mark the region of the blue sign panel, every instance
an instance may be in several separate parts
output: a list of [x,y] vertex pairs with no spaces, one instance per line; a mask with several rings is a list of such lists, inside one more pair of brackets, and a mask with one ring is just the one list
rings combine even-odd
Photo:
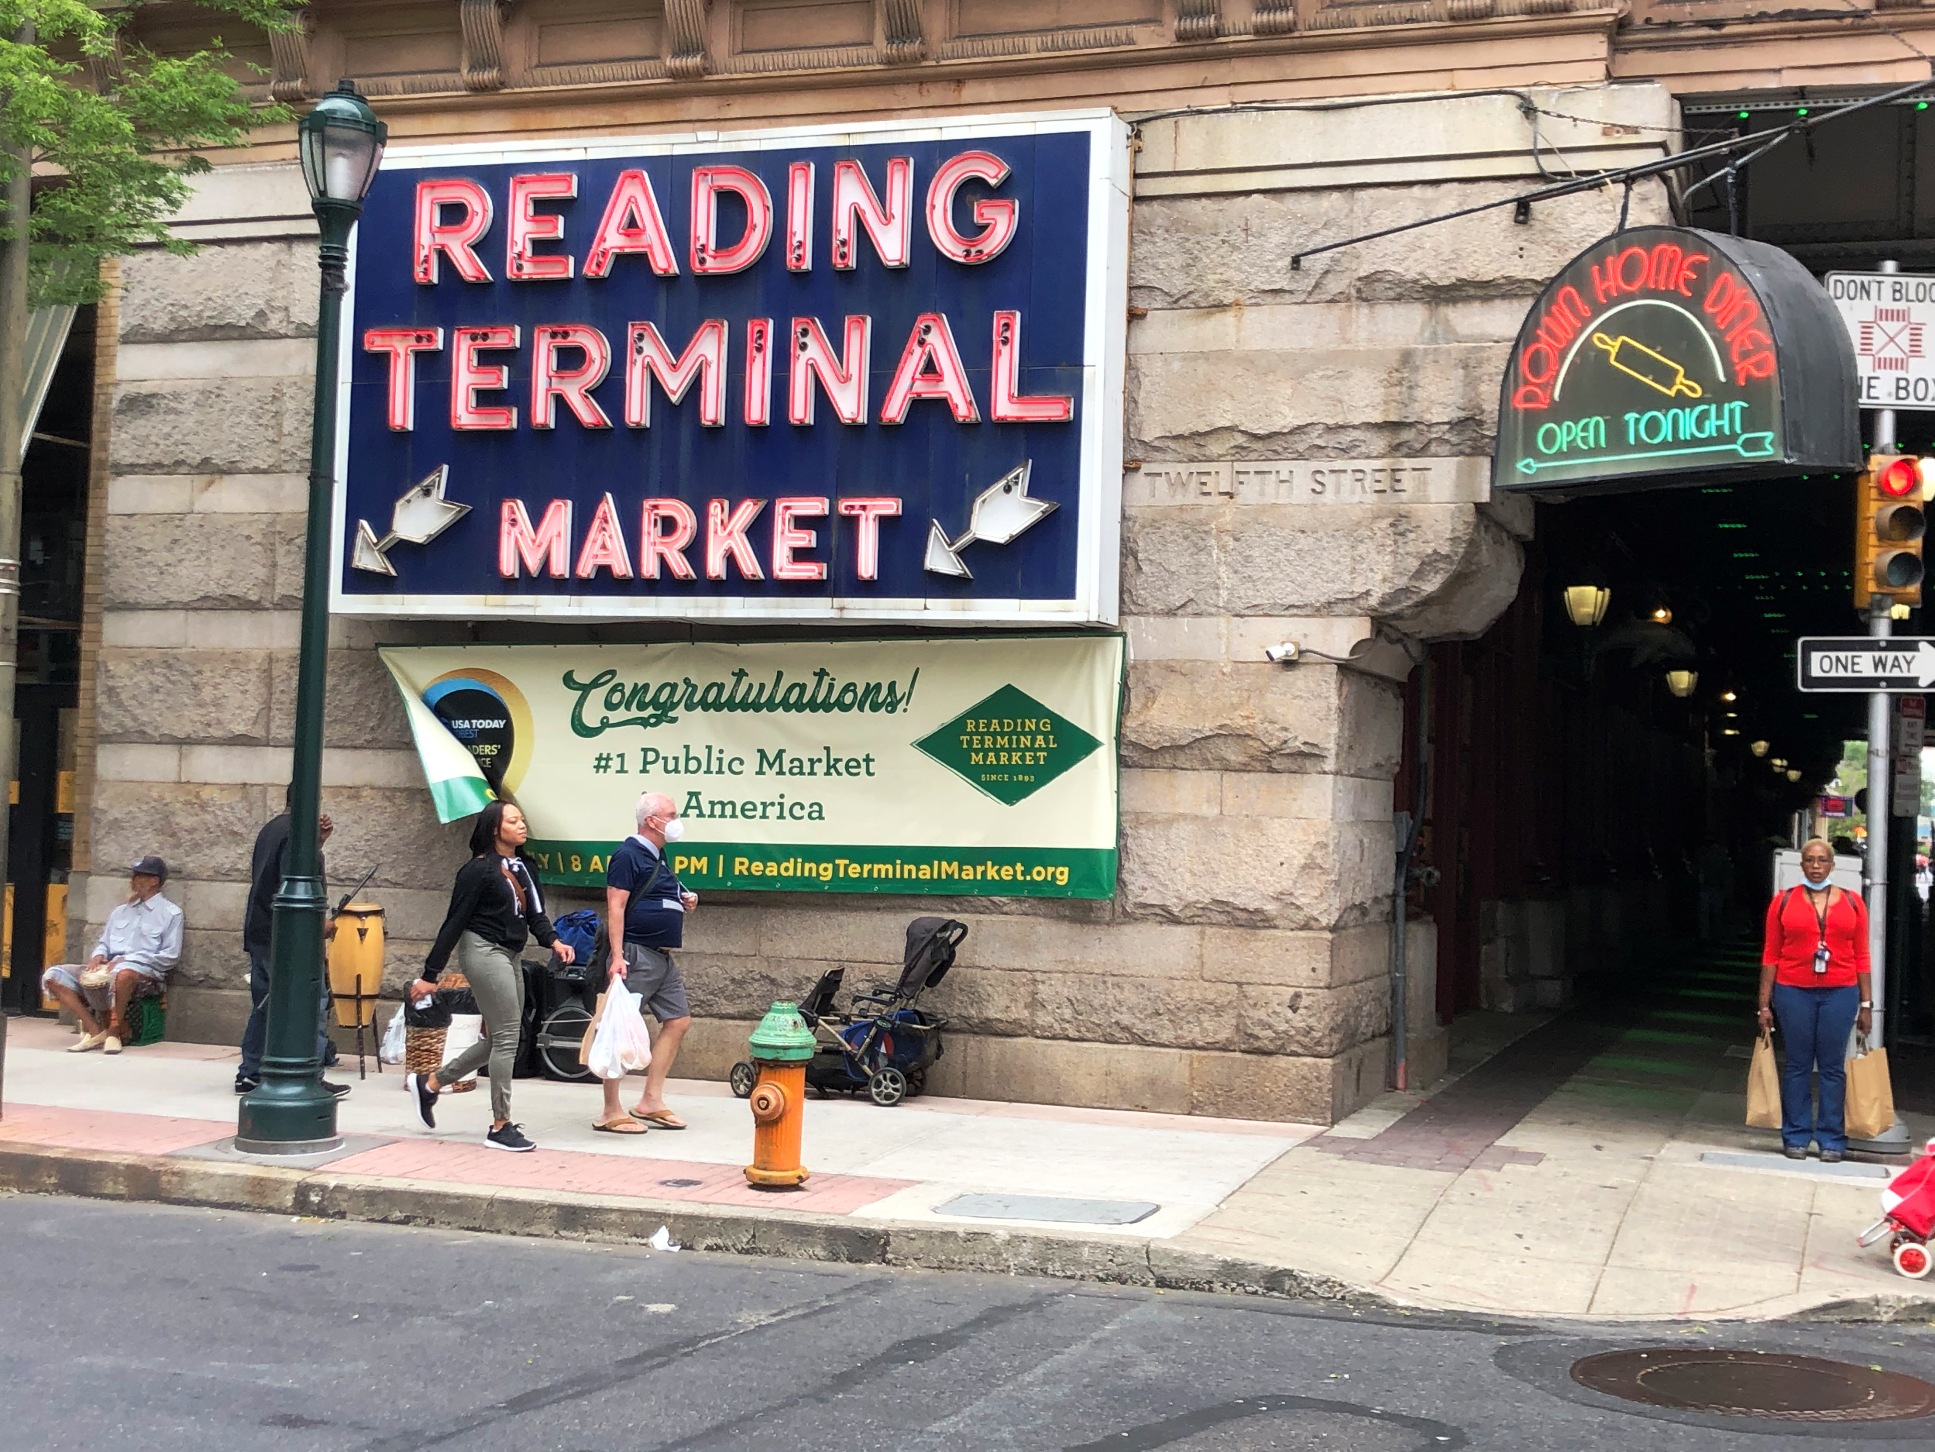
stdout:
[[1109,113],[1087,112],[957,123],[392,151],[373,187],[354,241],[339,439],[334,609],[381,615],[1104,623],[1115,617],[1127,211],[1127,131]]

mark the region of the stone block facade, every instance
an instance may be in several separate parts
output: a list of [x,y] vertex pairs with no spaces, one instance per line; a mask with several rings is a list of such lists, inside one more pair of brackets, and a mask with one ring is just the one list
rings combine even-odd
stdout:
[[[748,1021],[838,963],[854,984],[892,975],[907,917],[940,909],[970,923],[961,964],[932,1002],[954,1025],[933,1088],[983,1097],[1330,1122],[1384,1088],[1391,1046],[1392,779],[1401,757],[1401,683],[1418,642],[1479,632],[1514,593],[1528,516],[1484,487],[1501,365],[1528,298],[1580,248],[1612,227],[1618,199],[1593,193],[1539,206],[1524,226],[1502,209],[1291,264],[1298,249],[1489,199],[1535,179],[1526,120],[1509,96],[1443,94],[1351,112],[1217,112],[1142,123],[1132,226],[1121,599],[1132,656],[1122,742],[1121,883],[1111,903],[720,894],[692,918],[684,964],[699,1023],[681,1066],[716,1075],[740,1053]],[[101,641],[84,666],[98,699],[85,920],[91,931],[123,890],[114,866],[152,849],[171,860],[190,928],[174,1031],[217,1041],[239,1030],[246,970],[238,935],[251,840],[280,804],[288,769],[315,306],[313,228],[290,209],[291,164],[221,166],[187,226],[201,253],[133,257],[122,273],[103,543],[92,561]],[[338,825],[326,852],[337,881],[376,866],[372,894],[387,907],[389,989],[415,975],[464,851],[465,826],[437,824],[376,641],[529,640],[545,625],[337,621],[332,631],[323,805]],[[1538,92],[1579,123],[1548,122],[1546,139],[1643,159],[1673,105],[1655,86]],[[1431,928],[1418,924],[1409,946],[1412,1084],[1445,1058],[1430,993]],[[1180,500],[1149,482],[1157,471],[1195,470],[1224,483]],[[1371,480],[1353,497],[1301,485],[1312,462]],[[1292,668],[1269,663],[1263,647],[1287,639],[1314,653]],[[1376,492],[1430,465],[1428,497]],[[1635,223],[1662,215],[1663,197],[1642,187],[1631,200]],[[613,839],[628,831],[629,799],[612,801]],[[667,638],[630,626],[601,639]],[[1133,113],[1133,96],[1086,97]]]

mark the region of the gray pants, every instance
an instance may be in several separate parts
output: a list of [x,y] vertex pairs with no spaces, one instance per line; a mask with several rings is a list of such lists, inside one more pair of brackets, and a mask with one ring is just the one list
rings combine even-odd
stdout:
[[466,976],[484,1022],[485,1034],[480,1040],[435,1072],[439,1084],[451,1084],[488,1066],[493,1122],[508,1120],[515,1060],[519,1042],[523,1004],[523,978],[516,955],[467,930],[459,937],[456,954],[459,969]]

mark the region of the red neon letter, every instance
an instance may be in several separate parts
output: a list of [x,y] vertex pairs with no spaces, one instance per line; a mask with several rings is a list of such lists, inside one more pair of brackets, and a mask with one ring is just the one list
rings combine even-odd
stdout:
[[744,421],[749,426],[765,426],[769,424],[772,368],[772,319],[763,317],[749,318],[747,325],[747,356],[743,403]]
[[[668,498],[647,498],[642,505],[640,572],[642,578],[652,580],[660,579],[660,564],[662,559],[674,578],[691,581],[696,575],[684,553],[696,537],[697,523],[694,511],[684,501]],[[669,532],[660,532],[660,520],[669,520],[673,526]]]
[[554,498],[547,507],[540,523],[534,530],[522,499],[505,499],[500,511],[499,572],[506,579],[517,579],[521,570],[534,576],[540,573],[559,579],[567,577],[572,511],[571,501]]
[[813,162],[794,162],[789,167],[786,258],[788,271],[805,272],[811,269],[811,234],[814,206],[813,190],[815,170]]
[[746,499],[728,513],[728,499],[714,498],[709,501],[706,548],[706,575],[708,579],[721,580],[725,579],[725,564],[728,554],[737,566],[743,578],[753,580],[764,578],[756,557],[746,538],[746,533],[764,507],[765,499]]
[[[585,428],[611,428],[611,422],[590,392],[606,379],[611,360],[609,343],[602,331],[588,325],[541,325],[534,330],[534,354],[531,379],[531,427],[553,429],[556,402],[561,400]],[[560,367],[559,353],[567,348],[580,351],[583,360],[574,368]]]
[[789,374],[789,420],[798,426],[814,423],[815,395],[813,380],[817,377],[843,423],[861,425],[866,419],[871,322],[868,315],[848,315],[845,320],[844,350],[840,359],[835,359],[829,342],[815,317],[793,318],[795,349]]
[[983,181],[992,186],[1001,184],[1010,173],[1006,163],[986,151],[968,151],[952,158],[938,169],[931,181],[926,204],[927,226],[935,247],[944,255],[960,263],[976,265],[990,261],[1008,247],[1017,229],[1018,203],[1012,199],[982,198],[972,203],[972,216],[982,230],[972,235],[961,233],[954,224],[954,203],[960,187],[971,178]]
[[855,519],[856,575],[859,580],[872,581],[878,578],[879,519],[900,516],[903,502],[897,497],[851,497],[841,499],[836,506],[839,515]]
[[833,219],[832,250],[835,269],[852,270],[856,265],[854,224],[857,219],[869,235],[883,263],[890,268],[905,268],[910,262],[913,197],[912,159],[901,157],[887,160],[887,199],[884,204],[876,196],[859,162],[848,159],[835,162],[832,205]]
[[[691,238],[691,264],[694,274],[726,274],[745,270],[758,261],[770,239],[773,223],[772,200],[762,180],[749,170],[735,166],[696,167],[692,176]],[[739,195],[747,209],[747,224],[743,236],[728,248],[717,245],[718,195],[723,192]]]
[[414,396],[415,378],[414,355],[419,352],[441,351],[444,344],[442,327],[428,328],[370,328],[365,332],[364,347],[367,352],[388,354],[388,427],[396,431],[409,431],[414,429]]
[[772,541],[773,578],[781,580],[823,580],[828,576],[825,562],[794,559],[795,551],[817,548],[817,530],[797,527],[795,521],[800,518],[823,517],[829,513],[829,501],[824,497],[782,497],[775,500]]
[[607,491],[602,497],[591,521],[575,567],[576,577],[589,580],[600,568],[608,570],[614,579],[628,579],[632,577],[631,564],[619,524],[615,504],[611,494]]
[[[438,252],[446,254],[460,277],[470,283],[488,283],[493,279],[473,248],[492,225],[492,202],[481,184],[462,177],[419,181],[416,194],[413,256],[415,282],[432,286],[440,280]],[[441,218],[445,205],[462,207],[463,213],[458,221],[446,224]]]
[[574,260],[566,254],[534,254],[533,243],[563,239],[564,217],[555,213],[538,214],[533,207],[539,199],[569,199],[577,196],[577,177],[573,172],[513,175],[508,183],[509,217],[507,229],[507,277],[512,281],[568,279],[573,276]]
[[990,418],[997,422],[1067,422],[1073,417],[1072,397],[1058,395],[1022,396],[1017,392],[1020,380],[1020,312],[1011,310],[994,312]]
[[700,386],[699,419],[707,427],[723,426],[726,373],[726,322],[713,318],[699,325],[685,351],[675,359],[657,327],[652,322],[634,322],[629,327],[625,398],[625,421],[630,428],[650,427],[651,413],[650,379],[656,377],[670,402],[677,405],[696,379]]
[[482,351],[514,349],[520,345],[521,329],[515,325],[457,328],[451,379],[451,427],[455,430],[510,430],[516,428],[517,408],[479,405],[476,395],[482,391],[502,391],[509,386],[509,365],[483,365],[478,359]]
[[588,278],[607,277],[618,254],[643,253],[655,275],[672,276],[679,274],[674,251],[649,179],[642,170],[624,170],[617,179],[585,262],[583,275]]
[[978,407],[944,313],[923,313],[918,316],[883,404],[880,420],[883,424],[902,424],[913,398],[946,399],[956,422],[971,423],[979,421]]

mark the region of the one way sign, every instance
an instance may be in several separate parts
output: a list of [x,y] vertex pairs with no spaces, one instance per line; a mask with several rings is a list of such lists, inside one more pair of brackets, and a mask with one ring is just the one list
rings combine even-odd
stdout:
[[1802,692],[1872,692],[1917,693],[1935,687],[1935,640],[1918,637],[1851,637],[1843,638],[1800,638],[1797,651],[1798,685]]

